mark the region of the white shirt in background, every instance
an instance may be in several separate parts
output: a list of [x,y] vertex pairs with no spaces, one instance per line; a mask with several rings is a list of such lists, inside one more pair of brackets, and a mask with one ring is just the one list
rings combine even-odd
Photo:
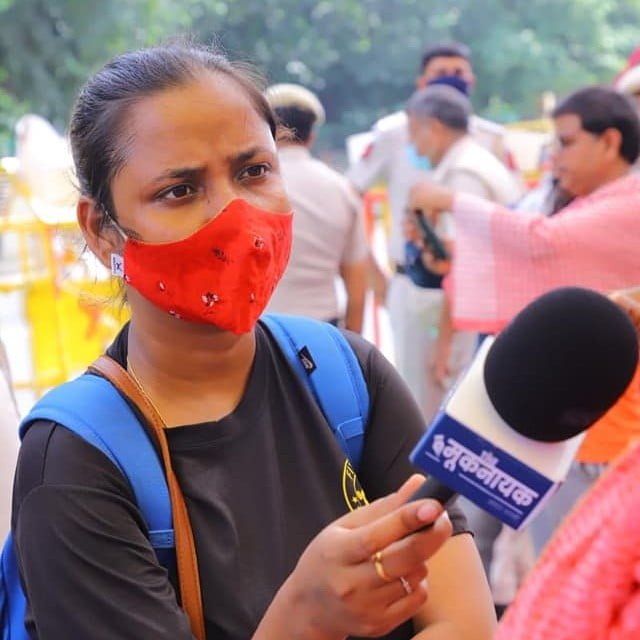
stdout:
[[[388,251],[390,259],[397,264],[403,264],[405,260],[404,253],[405,241],[403,229],[403,222],[409,190],[418,180],[429,176],[429,172],[414,164],[414,153],[411,152],[406,112],[400,111],[379,120],[373,127],[373,139],[370,145],[366,147],[363,156],[347,171],[347,177],[359,191],[364,192],[372,187],[378,182],[386,183],[391,215],[391,227],[388,242]],[[505,157],[504,137],[505,131],[502,126],[472,114],[469,127],[471,136],[483,147],[500,159]]]

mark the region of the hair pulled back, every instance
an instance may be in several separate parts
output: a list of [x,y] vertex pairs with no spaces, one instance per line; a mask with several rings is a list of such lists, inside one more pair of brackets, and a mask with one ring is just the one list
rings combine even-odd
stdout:
[[263,95],[264,83],[258,74],[248,65],[229,61],[225,56],[208,47],[181,42],[168,45],[142,49],[122,54],[112,59],[88,81],[80,91],[73,109],[69,129],[70,143],[81,194],[91,198],[99,207],[115,216],[110,187],[113,179],[126,159],[127,148],[126,129],[127,117],[137,102],[146,97],[190,83],[205,73],[221,74],[237,83],[246,93],[258,113],[268,124],[274,137],[276,136],[276,122],[270,106]]

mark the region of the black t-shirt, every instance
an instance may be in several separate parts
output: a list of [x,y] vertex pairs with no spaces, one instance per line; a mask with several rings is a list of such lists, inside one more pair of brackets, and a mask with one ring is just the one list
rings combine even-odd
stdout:
[[[166,430],[174,469],[183,490],[195,538],[208,639],[245,640],[251,636],[280,585],[293,570],[302,551],[322,528],[360,503],[362,495],[342,451],[316,405],[268,332],[258,325],[256,355],[243,398],[232,413],[218,421]],[[13,522],[17,555],[29,603],[27,626],[34,640],[67,640],[75,637],[96,640],[190,640],[192,636],[172,586],[176,582],[157,561],[146,537],[146,526],[125,478],[104,454],[59,425],[42,422],[31,427],[23,441],[16,475]],[[370,418],[358,477],[369,501],[395,490],[414,471],[407,456],[424,429],[419,410],[396,371],[373,346],[354,334],[346,334],[365,372],[370,398]],[[126,363],[126,328],[108,351],[121,364]],[[455,506],[449,510],[456,533],[467,530],[464,515]],[[384,638],[397,640],[412,637],[410,622]]]

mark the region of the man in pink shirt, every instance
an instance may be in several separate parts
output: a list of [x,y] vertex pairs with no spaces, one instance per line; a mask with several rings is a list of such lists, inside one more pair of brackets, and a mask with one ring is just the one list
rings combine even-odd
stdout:
[[[553,163],[561,188],[577,196],[571,203],[550,217],[544,214],[517,214],[483,198],[458,192],[424,181],[414,187],[410,195],[411,206],[429,211],[435,222],[443,212],[451,212],[455,225],[455,245],[451,271],[445,286],[451,303],[453,322],[455,328],[490,333],[498,332],[530,301],[549,290],[563,286],[580,286],[606,292],[636,285],[640,280],[640,175],[631,170],[640,152],[640,124],[634,108],[627,98],[611,88],[589,87],[570,94],[553,112],[557,143]],[[578,458],[564,484],[533,523],[531,531],[537,549],[541,549],[562,519],[611,461],[604,452],[625,430],[620,414],[612,410],[601,420],[600,430],[608,442],[600,442],[598,458]],[[425,252],[422,259],[427,267],[434,268],[433,256]]]
[[[548,290],[565,285],[583,286],[605,292],[640,283],[640,260],[636,251],[640,243],[640,176],[631,171],[640,151],[640,123],[633,107],[626,97],[608,87],[588,87],[572,94],[559,104],[553,114],[557,140],[555,163],[561,187],[577,196],[569,205],[550,218],[542,214],[516,215],[499,205],[473,195],[459,193],[424,180],[413,186],[409,206],[429,211],[435,221],[442,212],[452,212],[456,230],[455,253],[448,285],[454,323],[457,328],[488,332],[499,331],[526,304]],[[427,253],[423,258],[427,266],[433,266],[433,258]]]

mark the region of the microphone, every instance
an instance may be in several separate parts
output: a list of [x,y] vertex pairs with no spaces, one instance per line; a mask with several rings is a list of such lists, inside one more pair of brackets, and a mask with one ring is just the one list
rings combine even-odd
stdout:
[[606,297],[592,290],[576,287],[563,287],[544,294],[525,307],[497,337],[484,340],[471,364],[444,401],[438,413],[410,455],[411,462],[430,476],[410,499],[432,497],[445,505],[460,493],[514,529],[520,529],[533,519],[565,478],[586,429],[603,416],[629,386],[638,364],[638,338],[633,324],[623,310]]

